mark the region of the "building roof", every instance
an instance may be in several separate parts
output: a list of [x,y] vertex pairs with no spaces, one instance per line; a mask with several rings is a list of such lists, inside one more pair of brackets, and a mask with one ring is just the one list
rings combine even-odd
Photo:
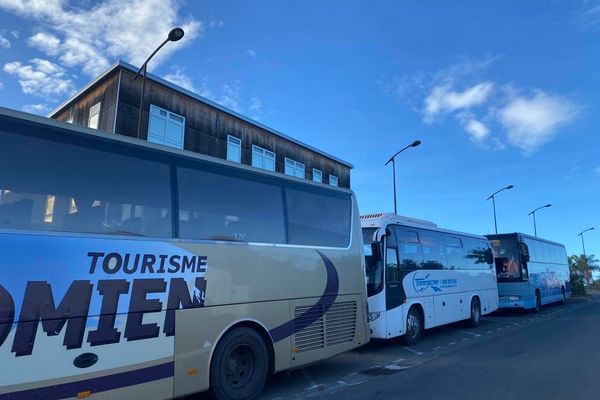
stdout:
[[[305,148],[326,157],[350,168],[354,168],[352,164],[338,158],[282,133],[276,130],[225,107],[213,101],[199,95],[148,72],[146,77],[162,85],[212,107],[220,111],[235,117],[247,123]],[[47,116],[50,118],[54,117],[57,113],[63,109],[84,93],[90,88],[116,69],[121,68],[137,74],[138,68],[120,59],[106,70],[53,110]]]

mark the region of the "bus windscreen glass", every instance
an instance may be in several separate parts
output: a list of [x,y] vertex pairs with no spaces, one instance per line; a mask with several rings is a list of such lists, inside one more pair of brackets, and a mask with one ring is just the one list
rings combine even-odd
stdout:
[[522,280],[522,272],[518,242],[515,240],[509,240],[505,239],[501,240],[497,239],[491,239],[490,242],[494,253],[497,277],[497,282]]
[[373,242],[373,236],[377,228],[366,228],[362,230],[363,234],[364,252],[365,256],[366,268],[367,290],[367,294],[369,297],[381,292],[383,285],[383,264],[379,245]]

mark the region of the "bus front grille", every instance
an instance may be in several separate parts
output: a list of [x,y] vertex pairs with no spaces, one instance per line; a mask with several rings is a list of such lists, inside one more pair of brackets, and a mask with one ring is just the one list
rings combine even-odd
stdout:
[[[334,303],[323,316],[323,309],[322,305],[312,306],[301,306],[295,308],[295,345],[297,353],[320,349],[325,347],[349,342],[353,341],[355,336],[357,309],[357,305],[356,301]],[[314,319],[314,323],[306,324]]]

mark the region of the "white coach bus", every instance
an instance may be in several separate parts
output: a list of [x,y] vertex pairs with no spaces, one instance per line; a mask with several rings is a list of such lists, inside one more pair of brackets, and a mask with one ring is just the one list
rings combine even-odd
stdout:
[[301,366],[356,347],[368,341],[362,234],[355,198],[351,191],[324,185],[98,131],[0,108],[0,399],[168,399],[210,389],[218,399],[252,399],[258,396],[269,373]]
[[498,292],[492,251],[486,237],[440,229],[431,222],[390,214],[372,214],[361,217],[365,250],[368,300],[371,337],[385,339],[404,336],[404,341],[410,345],[416,343],[425,329],[466,319],[473,326],[478,326],[481,315],[498,309]]

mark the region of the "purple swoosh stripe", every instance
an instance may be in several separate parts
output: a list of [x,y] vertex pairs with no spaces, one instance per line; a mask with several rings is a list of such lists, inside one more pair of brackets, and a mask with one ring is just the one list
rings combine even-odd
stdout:
[[[337,297],[339,289],[339,278],[335,266],[322,252],[316,251],[321,257],[325,265],[327,274],[327,279],[325,289],[323,294],[316,304],[299,316],[294,319],[272,329],[269,332],[274,342],[277,342],[290,336],[294,333],[302,330],[310,325],[324,315],[335,301]],[[310,317],[306,318],[307,314]]]
[[44,387],[9,393],[0,394],[0,400],[29,400],[42,399],[47,400],[56,399],[60,399],[68,397],[77,397],[78,393],[91,390],[92,394],[162,379],[174,376],[174,363],[170,362],[162,364],[145,368],[94,378],[73,382]]

